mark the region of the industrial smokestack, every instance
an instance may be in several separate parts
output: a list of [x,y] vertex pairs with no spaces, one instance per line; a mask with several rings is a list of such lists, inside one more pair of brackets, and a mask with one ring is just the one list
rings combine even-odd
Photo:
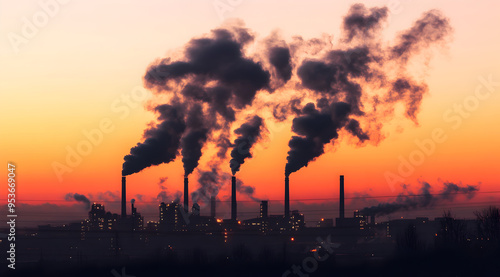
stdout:
[[289,197],[289,178],[287,175],[285,178],[285,192],[284,209],[284,214],[286,219],[289,219],[290,212]]
[[121,201],[122,199],[121,206],[121,217],[124,218],[126,217],[126,177],[124,176],[122,176],[122,194]]
[[236,180],[235,176],[232,176],[232,194],[231,211],[231,219],[234,221],[236,221],[237,215],[237,211],[236,194]]
[[188,212],[189,203],[188,188],[188,177],[185,177],[184,180],[184,209],[187,214]]
[[370,223],[373,225],[375,225],[376,224],[375,219],[375,214],[372,214],[371,217]]
[[216,198],[215,196],[211,196],[211,217],[214,218],[216,217]]
[[342,175],[340,175],[340,190],[339,213],[339,217],[340,219],[344,219],[345,214],[344,199],[344,176]]

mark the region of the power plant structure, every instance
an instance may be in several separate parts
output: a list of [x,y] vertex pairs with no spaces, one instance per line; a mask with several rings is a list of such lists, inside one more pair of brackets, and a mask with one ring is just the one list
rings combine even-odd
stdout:
[[236,190],[236,180],[235,176],[232,176],[232,187],[231,192],[232,190],[231,201],[231,220],[235,222],[237,219],[237,209]]
[[[290,183],[289,176],[285,176],[284,215],[268,216],[268,201],[262,201],[260,205],[260,219],[273,220],[276,224],[281,226],[282,230],[296,230],[297,222],[303,221],[303,215],[297,210],[290,211]],[[345,184],[344,175],[339,175],[339,210],[338,217],[335,221],[335,226],[340,227],[352,227],[360,224],[360,219],[362,216],[363,224],[367,223],[369,218],[371,224],[375,225],[375,216],[370,214],[370,218],[363,215],[358,212],[358,215],[352,218],[345,218]],[[245,222],[248,220],[238,221],[237,210],[237,181],[235,176],[231,176],[231,214],[228,222],[238,225],[241,222]],[[184,205],[177,203],[171,203],[180,209],[185,209],[184,217],[191,215],[187,214],[189,202],[189,186],[188,177],[184,177]],[[126,203],[126,176],[122,176],[121,219],[128,219]],[[212,195],[209,202],[210,208],[210,218],[219,221],[216,217],[216,196]],[[200,206],[195,203],[193,213],[196,209],[196,216],[200,217]],[[255,222],[251,221],[257,225],[264,224],[260,221]],[[132,213],[135,214],[135,207],[132,207]],[[326,223],[320,223],[324,225]]]

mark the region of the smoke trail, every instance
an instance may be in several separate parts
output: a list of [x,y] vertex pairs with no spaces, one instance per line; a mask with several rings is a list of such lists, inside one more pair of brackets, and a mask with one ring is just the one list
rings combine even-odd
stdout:
[[260,199],[255,197],[254,195],[255,191],[255,187],[249,185],[245,185],[241,180],[237,179],[236,184],[237,191],[242,194],[245,195],[252,200],[256,202],[260,202],[261,201]]
[[233,176],[239,171],[240,167],[244,162],[246,158],[251,158],[252,156],[250,151],[252,147],[257,141],[260,137],[263,126],[263,121],[261,117],[256,115],[250,119],[246,122],[242,124],[239,128],[233,132],[239,136],[234,142],[234,146],[231,152],[230,166]]
[[474,197],[476,192],[479,191],[479,187],[470,185],[462,186],[452,183],[445,183],[439,194],[432,194],[430,184],[426,182],[421,182],[422,187],[421,187],[418,194],[415,194],[408,190],[407,186],[404,186],[404,192],[398,195],[395,201],[391,202],[383,203],[373,206],[364,208],[361,212],[365,215],[379,215],[377,216],[387,215],[401,211],[414,210],[412,209],[431,207],[442,202],[451,202],[459,195],[464,195],[468,200]]
[[65,200],[68,201],[76,201],[84,204],[85,209],[88,210],[90,209],[90,200],[84,195],[76,193],[69,193],[65,195]]
[[346,42],[351,42],[356,36],[363,39],[368,38],[373,38],[374,33],[381,28],[381,24],[387,17],[389,9],[386,7],[379,8],[375,7],[368,10],[363,4],[353,4],[350,9],[347,16],[344,17],[343,24]]
[[[381,28],[381,24],[387,17],[388,11],[386,7],[367,9],[360,3],[352,6],[343,23],[344,43],[352,43],[337,49],[327,51],[322,58],[305,58],[296,71],[302,87],[311,91],[316,103],[310,101],[293,120],[292,130],[296,135],[289,140],[289,149],[285,171],[287,176],[305,166],[324,153],[324,146],[338,138],[341,128],[358,138],[361,143],[370,140],[370,137],[381,138],[379,134],[382,125],[380,122],[393,112],[395,103],[403,102],[406,107],[406,117],[417,123],[416,117],[423,97],[428,89],[425,83],[418,83],[406,74],[405,66],[408,59],[435,44],[443,43],[452,30],[447,19],[437,11],[426,12],[411,28],[400,35],[395,46],[383,48],[377,35]],[[280,120],[287,117],[282,114],[288,110],[276,107],[273,114]],[[396,63],[400,66],[395,78],[386,64]],[[360,120],[375,122],[368,131],[363,130]],[[371,96],[366,93],[372,89],[384,91],[382,94]],[[367,104],[373,105],[372,111],[366,111]]]
[[278,78],[285,82],[291,79],[292,73],[291,57],[290,50],[286,47],[274,47],[269,50],[269,61],[276,71]]
[[210,35],[204,38],[193,39],[185,46],[183,57],[176,61],[169,57],[160,60],[150,65],[144,77],[145,86],[151,89],[155,89],[158,94],[170,95],[177,102],[178,113],[150,131],[144,143],[139,144],[131,150],[131,154],[125,157],[124,175],[135,173],[149,166],[174,161],[180,145],[186,177],[198,166],[203,146],[210,139],[215,140],[214,134],[218,132],[221,136],[216,141],[219,148],[219,157],[225,156],[228,148],[227,136],[230,125],[236,118],[236,112],[252,104],[257,91],[269,87],[270,75],[260,64],[246,57],[242,48],[254,39],[247,29],[238,26],[225,29],[221,28],[213,30]]
[[198,182],[200,186],[197,190],[191,193],[193,203],[197,203],[200,199],[204,201],[208,201],[211,196],[217,196],[221,187],[224,182],[222,181],[223,177],[219,175],[219,170],[217,166],[213,166],[210,170],[204,171],[202,170],[198,170],[199,175]]
[[289,142],[290,149],[288,153],[287,162],[285,170],[285,175],[287,176],[305,166],[310,162],[324,153],[324,145],[333,139],[338,137],[338,130],[347,123],[348,117],[351,112],[351,107],[348,103],[342,102],[336,102],[326,106],[322,106],[319,111],[313,103],[307,103],[301,112],[303,114],[293,120],[292,129],[298,136],[293,136]]

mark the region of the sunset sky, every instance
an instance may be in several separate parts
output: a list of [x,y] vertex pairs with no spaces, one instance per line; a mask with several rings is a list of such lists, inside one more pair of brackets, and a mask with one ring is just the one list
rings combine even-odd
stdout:
[[[36,211],[39,204],[56,214],[61,205],[73,213],[76,219],[85,217],[85,211],[79,203],[66,201],[65,195],[72,192],[86,195],[91,201],[101,202],[117,214],[123,158],[142,138],[143,132],[156,116],[143,107],[156,97],[149,91],[138,100],[124,100],[143,88],[143,78],[148,66],[157,59],[177,55],[191,38],[200,37],[234,18],[241,19],[255,34],[257,44],[277,29],[286,42],[299,35],[306,39],[332,35],[333,49],[341,34],[342,20],[351,5],[360,1],[282,1],[243,0],[221,5],[232,1],[68,1],[51,8],[47,21],[37,25],[29,39],[23,36],[27,21],[44,20],[36,17],[46,12],[40,4],[48,1],[0,1],[0,29],[3,38],[0,42],[0,89],[2,96],[0,107],[2,137],[0,147],[2,163],[15,162],[17,169],[17,203],[27,204],[25,211]],[[304,209],[306,219],[337,216],[338,175],[346,175],[346,198],[369,194],[374,198],[347,202],[347,213],[383,201],[402,192],[402,183],[407,184],[416,194],[422,181],[430,183],[435,194],[440,192],[443,182],[480,186],[480,190],[472,200],[458,196],[456,202],[432,207],[433,212],[439,214],[446,207],[465,217],[473,217],[472,210],[500,202],[498,166],[500,162],[500,109],[500,34],[499,1],[401,1],[365,1],[367,7],[388,6],[389,18],[383,30],[383,41],[391,42],[425,12],[436,8],[449,18],[453,30],[449,43],[430,52],[430,59],[423,55],[411,62],[424,68],[416,73],[429,86],[417,116],[418,125],[404,117],[404,111],[396,109],[394,118],[382,128],[383,141],[360,146],[350,137],[341,132],[338,141],[326,147],[326,153],[290,176],[292,209]],[[236,176],[247,185],[255,187],[255,197],[270,200],[271,213],[282,213],[284,170],[291,133],[291,119],[284,122],[266,121],[268,132],[253,150],[253,158],[246,161]],[[149,168],[128,177],[127,197],[136,199],[138,208],[150,206],[147,220],[156,219],[157,195],[160,191],[159,178],[168,177],[166,184],[170,195],[182,190],[183,169],[180,155],[175,162]],[[409,160],[413,152],[420,151],[414,140],[431,140],[437,127],[442,132],[443,142],[436,142],[435,150],[425,155],[422,163],[394,185],[387,181],[387,174],[398,175],[401,159]],[[84,133],[99,128],[108,130],[80,161],[73,159],[73,165],[67,165],[68,152],[89,140]],[[241,218],[256,215],[258,206],[243,194],[239,198],[256,213],[240,214]],[[198,169],[206,170],[212,151],[205,147]],[[190,177],[190,190],[197,189],[198,173],[196,169]],[[229,195],[229,182],[222,187],[220,198],[224,202]],[[55,164],[65,164],[70,171],[58,174],[54,169]],[[456,105],[465,105],[466,114],[455,111]],[[229,160],[221,168],[230,174]],[[38,221],[43,223],[44,214],[41,208]],[[25,38],[16,45],[12,38]],[[0,196],[0,202],[5,204],[5,193]],[[315,207],[322,207],[321,213],[314,212]],[[429,209],[416,214],[429,215]]]

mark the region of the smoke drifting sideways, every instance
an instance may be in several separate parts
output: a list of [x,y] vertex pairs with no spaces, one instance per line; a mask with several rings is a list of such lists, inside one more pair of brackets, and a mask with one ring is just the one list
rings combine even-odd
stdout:
[[86,210],[90,210],[90,200],[84,195],[76,193],[69,193],[65,195],[65,200],[68,201],[75,201],[79,202],[83,204]]
[[449,182],[445,182],[441,191],[436,194],[432,194],[430,184],[426,182],[421,182],[421,187],[418,193],[416,194],[408,190],[408,186],[403,186],[404,191],[397,196],[395,201],[391,202],[381,203],[377,205],[365,208],[361,210],[363,215],[372,216],[370,215],[379,216],[388,215],[396,212],[412,210],[420,208],[429,208],[441,203],[452,202],[457,196],[462,195],[466,197],[466,199],[472,199],[479,190],[478,186],[467,185],[463,186]]
[[[295,134],[289,141],[289,149],[285,171],[286,176],[304,167],[324,153],[325,145],[336,140],[343,128],[362,143],[370,140],[372,133],[378,139],[383,120],[387,120],[387,114],[393,111],[396,103],[401,103],[405,106],[407,118],[417,123],[416,117],[424,94],[429,90],[425,83],[415,81],[407,72],[405,65],[410,58],[434,46],[445,44],[452,29],[447,18],[435,9],[425,13],[410,29],[400,33],[394,46],[381,47],[388,44],[378,40],[382,24],[387,18],[387,8],[374,8],[368,9],[360,3],[352,6],[343,23],[343,43],[340,49],[329,50],[320,58],[306,58],[298,65],[297,74],[303,88],[311,91],[314,101],[308,103],[298,112],[288,108],[295,117],[292,123],[292,129]],[[277,120],[282,120],[285,109],[281,108],[274,113],[280,116]],[[359,120],[367,121],[371,130],[364,130]],[[368,94],[374,90],[381,92],[374,95]],[[398,67],[394,74],[392,68]]]
[[[222,188],[222,184],[229,184],[231,181],[231,175],[222,171],[218,168],[214,167],[209,170],[198,170],[199,176],[198,183],[201,185],[198,189],[191,193],[193,203],[197,203],[201,201],[207,203],[210,201],[210,197],[214,196],[217,197],[219,192]],[[260,202],[260,199],[255,197],[255,187],[249,185],[245,185],[241,180],[237,179],[236,186],[238,192],[246,196],[250,199],[256,202]]]

